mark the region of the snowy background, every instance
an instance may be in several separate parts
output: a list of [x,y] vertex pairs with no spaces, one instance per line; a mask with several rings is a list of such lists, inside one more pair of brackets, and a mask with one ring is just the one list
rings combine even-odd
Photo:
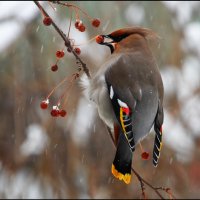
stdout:
[[[63,119],[53,119],[48,112],[40,110],[39,104],[53,87],[66,76],[73,73],[76,65],[73,56],[67,53],[57,73],[52,73],[50,67],[55,61],[55,52],[63,47],[62,41],[52,27],[43,27],[42,22],[42,16],[33,2],[0,1],[0,106],[1,110],[0,117],[0,198],[134,198],[138,198],[140,194],[137,180],[133,180],[131,186],[125,186],[111,177],[110,168],[114,154],[114,150],[104,127],[98,116],[94,107],[85,99],[79,82],[76,83],[74,88],[70,93],[70,101],[67,107],[67,117]],[[200,89],[200,3],[187,1],[181,2],[170,1],[152,2],[75,2],[93,17],[99,17],[103,23],[99,29],[92,28],[88,21],[84,18],[87,28],[86,32],[80,34],[73,25],[69,36],[76,40],[76,44],[86,44],[81,46],[82,52],[81,56],[93,73],[109,54],[108,50],[92,42],[86,43],[89,39],[100,33],[109,33],[116,29],[127,26],[142,26],[150,28],[161,36],[160,44],[155,50],[156,55],[164,83],[165,93],[164,145],[161,155],[159,167],[154,169],[150,161],[144,161],[140,159],[140,151],[137,149],[134,157],[135,167],[143,176],[154,184],[170,187],[178,198],[198,198],[200,194],[198,190],[200,183]],[[46,3],[42,3],[46,9],[64,31],[68,31],[69,21],[69,14],[68,9],[57,7],[56,12]],[[153,146],[153,133],[143,141],[144,148],[151,153]],[[55,103],[62,91],[58,89],[53,98]],[[124,190],[128,196],[121,195],[120,189]]]

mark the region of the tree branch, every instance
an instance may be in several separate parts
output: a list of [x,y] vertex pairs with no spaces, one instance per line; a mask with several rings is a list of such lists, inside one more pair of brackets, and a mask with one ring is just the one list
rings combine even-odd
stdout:
[[[51,17],[52,23],[52,25],[54,28],[58,33],[64,41],[66,47],[72,52],[75,57],[77,61],[83,69],[83,70],[86,74],[89,79],[91,78],[91,76],[89,70],[86,65],[76,53],[73,49],[70,42],[69,38],[67,37],[66,36],[63,32],[56,24]],[[39,9],[44,13],[46,17],[50,17],[49,15],[44,9],[38,1],[34,1],[34,2]]]

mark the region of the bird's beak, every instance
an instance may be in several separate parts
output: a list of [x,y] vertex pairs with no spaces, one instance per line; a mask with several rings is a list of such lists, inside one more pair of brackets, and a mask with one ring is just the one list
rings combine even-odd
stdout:
[[115,44],[116,44],[112,38],[108,35],[101,35],[103,38],[103,42],[99,43],[99,44],[108,46],[110,49],[111,53],[113,53],[115,49]]
[[106,43],[110,43],[108,44],[114,43],[113,39],[108,35],[102,35],[104,39],[105,44]]

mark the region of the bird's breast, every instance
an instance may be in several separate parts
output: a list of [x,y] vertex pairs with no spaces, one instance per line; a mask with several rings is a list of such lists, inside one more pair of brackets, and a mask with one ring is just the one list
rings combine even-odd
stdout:
[[97,76],[91,80],[88,88],[86,89],[88,90],[87,94],[89,95],[88,98],[92,101],[94,102],[97,107],[98,111],[100,117],[109,128],[113,129],[113,125],[116,120],[115,116],[109,97],[108,90],[106,84],[104,75],[103,74],[99,76]]

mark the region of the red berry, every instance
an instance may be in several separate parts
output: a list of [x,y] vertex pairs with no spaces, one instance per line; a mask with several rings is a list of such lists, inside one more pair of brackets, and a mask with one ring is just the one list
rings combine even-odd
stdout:
[[49,17],[44,17],[43,22],[44,25],[49,26],[52,24],[52,19]]
[[100,20],[98,19],[93,19],[92,22],[92,26],[97,27],[99,27],[100,23]]
[[82,22],[80,20],[76,20],[75,25],[75,27],[77,30]]
[[61,117],[65,117],[67,113],[66,112],[65,110],[60,110],[59,113]]
[[84,32],[86,29],[86,27],[82,24],[81,24],[78,29],[80,32]]
[[48,100],[43,100],[40,105],[41,109],[47,109],[49,103]]
[[143,152],[141,155],[142,159],[147,160],[149,157],[149,153],[147,152]]
[[76,48],[73,50],[77,53],[76,54],[80,55],[81,51],[80,48]]
[[53,71],[57,71],[58,69],[58,65],[56,64],[52,66],[51,69]]
[[75,28],[77,28],[80,32],[84,32],[86,28],[82,21],[80,20],[76,20],[75,24]]
[[99,44],[103,43],[104,41],[104,37],[100,35],[97,35],[95,38],[96,42]]
[[56,57],[59,58],[65,57],[63,56],[65,55],[64,51],[57,51],[56,53]]
[[57,109],[52,109],[51,114],[51,116],[56,117],[59,115],[59,110]]

